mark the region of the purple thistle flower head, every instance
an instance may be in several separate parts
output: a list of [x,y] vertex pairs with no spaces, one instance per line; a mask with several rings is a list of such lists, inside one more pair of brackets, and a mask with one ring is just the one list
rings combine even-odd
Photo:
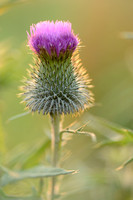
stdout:
[[46,55],[58,57],[61,55],[66,55],[66,54],[70,55],[74,52],[76,48],[79,43],[79,40],[77,36],[76,35],[75,36],[71,27],[71,23],[69,22],[56,21],[55,23],[52,21],[45,21],[35,24],[33,24],[30,28],[30,35],[28,32],[28,44],[31,50],[35,52],[36,54],[44,56]]
[[74,35],[73,31],[71,27],[71,23],[67,22],[57,21],[56,22],[44,21],[30,27],[30,35],[28,32],[28,42],[30,49],[38,56],[35,56],[35,64],[29,72],[29,78],[24,81],[25,85],[22,89],[23,91],[22,95],[25,96],[23,102],[25,102],[27,107],[33,112],[38,111],[39,114],[42,110],[42,114],[58,115],[79,112],[79,111],[91,106],[93,103],[93,96],[90,90],[90,81],[85,69],[83,68],[79,58],[77,54],[73,53],[76,49],[79,43],[78,36]]

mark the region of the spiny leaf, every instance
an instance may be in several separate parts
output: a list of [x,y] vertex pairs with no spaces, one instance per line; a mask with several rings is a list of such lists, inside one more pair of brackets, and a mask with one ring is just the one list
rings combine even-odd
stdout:
[[73,170],[66,170],[59,168],[46,167],[41,165],[42,166],[37,166],[33,168],[27,170],[19,171],[15,171],[7,170],[5,174],[1,177],[0,184],[0,186],[4,186],[11,183],[18,181],[19,181],[30,178],[32,179],[37,178],[52,177],[54,176],[65,175],[76,172]]
[[133,162],[133,157],[129,159],[116,169],[118,171],[122,169],[132,162]]
[[0,200],[42,200],[42,198],[38,196],[30,196],[24,197],[10,196],[6,195],[2,190],[1,188],[0,191]]
[[85,135],[91,137],[92,141],[95,142],[96,142],[96,137],[94,133],[82,131],[72,130],[64,130],[60,132],[60,136],[61,135],[64,133],[68,133],[76,135],[76,134],[79,135]]
[[81,131],[90,123],[88,122],[84,124],[80,127],[75,130],[77,131]]

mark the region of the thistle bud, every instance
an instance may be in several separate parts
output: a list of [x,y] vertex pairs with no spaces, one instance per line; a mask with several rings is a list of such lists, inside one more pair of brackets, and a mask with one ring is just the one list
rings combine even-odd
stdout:
[[35,60],[35,64],[29,72],[29,78],[25,81],[25,85],[23,88],[23,94],[25,97],[23,101],[26,102],[26,106],[33,112],[37,111],[40,113],[53,115],[58,114],[65,114],[79,112],[79,111],[91,106],[93,102],[93,96],[89,88],[91,87],[89,78],[85,70],[82,66],[79,58],[77,49],[80,41],[76,35],[75,36],[71,27],[71,23],[67,22],[57,21],[56,22],[44,21],[30,27],[30,35],[28,32],[28,44],[30,48],[34,52]]

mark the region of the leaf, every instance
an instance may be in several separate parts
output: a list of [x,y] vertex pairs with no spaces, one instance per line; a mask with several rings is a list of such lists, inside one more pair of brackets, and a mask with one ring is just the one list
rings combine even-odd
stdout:
[[22,197],[10,196],[6,195],[0,188],[0,200],[42,200],[42,198],[38,196],[32,196]]
[[22,163],[22,167],[24,168],[28,166],[28,167],[31,166],[35,165],[36,164],[41,160],[42,156],[44,156],[45,150],[50,146],[51,142],[50,138],[49,140],[48,140],[41,145],[41,147],[39,144],[39,147],[35,149],[34,148],[34,152],[33,150],[28,156],[25,156],[25,159]]
[[68,133],[76,135],[85,135],[91,137],[92,141],[95,142],[96,142],[96,137],[94,133],[85,131],[78,131],[78,129],[76,130],[64,130],[60,132],[60,136],[61,135],[64,133]]
[[122,169],[132,162],[133,162],[133,158],[131,158],[129,159],[116,169],[118,171]]
[[133,131],[132,130],[123,128],[117,125],[115,125],[115,124],[110,122],[110,124],[108,121],[108,124],[105,120],[103,123],[103,124],[114,131],[123,135],[129,134],[129,135],[133,137]]
[[45,156],[46,150],[50,147],[51,141],[49,138],[45,141],[36,141],[36,143],[33,143],[31,146],[27,147],[23,145],[18,145],[15,149],[14,147],[13,151],[9,152],[9,154],[6,154],[6,156],[5,160],[7,161],[6,163],[9,167],[10,168],[14,168],[14,167],[18,168],[19,167],[20,169],[20,162],[21,164],[21,169],[28,168],[32,167],[39,164],[42,159]]
[[75,130],[77,131],[81,131],[90,123],[88,122],[84,124],[80,127]]
[[105,140],[96,144],[94,148],[100,148],[105,146],[109,146],[112,145],[110,146],[115,145],[119,146],[117,145],[121,146],[129,143],[131,141],[126,138],[123,139],[117,140],[112,141],[114,140]]
[[[115,133],[121,134],[123,136],[127,136],[125,137],[129,136],[133,137],[133,130],[127,129],[128,128],[123,128],[123,127],[117,124],[104,119],[100,117],[95,116],[91,114],[87,114],[86,116],[85,114],[85,118],[88,118],[90,120],[90,124],[88,124],[89,129],[93,129],[92,130],[97,132],[105,136],[106,135],[107,137],[107,131],[113,131]],[[131,137],[130,139],[132,139]]]
[[28,112],[21,113],[17,115],[13,116],[12,117],[8,119],[8,122],[19,118],[29,114],[30,112],[31,111],[26,111]]
[[0,184],[0,186],[4,186],[11,183],[18,181],[22,181],[21,180],[32,178],[30,179],[39,178],[50,177],[62,175],[65,175],[76,172],[77,171],[71,170],[66,170],[59,168],[46,167],[41,165],[30,169],[21,171],[12,171],[7,169],[5,174],[1,177]]
[[1,171],[4,172],[8,172],[8,169],[1,165],[0,166],[0,173]]

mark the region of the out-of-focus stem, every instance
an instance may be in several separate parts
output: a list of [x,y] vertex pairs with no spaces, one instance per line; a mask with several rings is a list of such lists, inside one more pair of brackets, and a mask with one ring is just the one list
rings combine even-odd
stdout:
[[[51,115],[52,131],[51,139],[52,155],[52,165],[53,167],[57,167],[58,166],[59,154],[60,138],[60,134],[59,136],[60,130],[60,116],[58,115]],[[52,177],[51,179],[50,192],[50,200],[54,200],[55,193],[56,181],[56,177]]]

